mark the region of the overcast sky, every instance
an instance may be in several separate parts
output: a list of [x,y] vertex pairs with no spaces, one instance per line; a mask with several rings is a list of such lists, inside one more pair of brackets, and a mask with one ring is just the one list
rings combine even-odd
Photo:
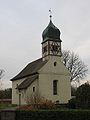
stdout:
[[59,28],[61,32],[62,46],[63,49],[67,49],[73,51],[79,55],[80,57],[88,67],[89,71],[88,70],[88,75],[86,79],[89,80],[90,74],[90,0],[0,0],[0,69],[4,69],[5,71],[3,79],[2,77],[3,88],[11,87],[11,83],[9,80],[13,77],[19,72],[30,62],[40,57],[41,57],[41,51],[42,33],[44,29],[45,29],[49,22],[49,12],[48,12],[51,7],[52,11],[52,19],[54,24]]

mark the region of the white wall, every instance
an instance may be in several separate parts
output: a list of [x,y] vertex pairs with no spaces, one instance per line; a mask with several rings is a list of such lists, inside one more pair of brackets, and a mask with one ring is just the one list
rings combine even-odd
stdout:
[[[50,57],[49,61],[38,71],[39,73],[39,78],[34,81],[26,90],[21,90],[21,104],[26,104],[27,102],[26,103],[27,99],[27,96],[29,96],[33,94],[33,87],[35,87],[36,93],[37,91],[40,95],[40,96],[53,101],[54,102],[59,100],[60,103],[67,103],[68,101],[71,97],[71,87],[70,78],[71,74],[70,73],[67,69],[63,64],[60,57],[56,57],[52,56],[53,57]],[[21,84],[21,82],[23,82],[26,78],[18,80],[12,82],[12,104],[19,104],[19,93],[17,89],[16,90],[17,85]],[[53,95],[53,80],[58,80],[58,88],[57,95]],[[54,62],[56,62],[56,66],[54,66]]]
[[[30,102],[29,98],[30,99],[32,96],[33,95],[37,93],[38,93],[38,79],[37,79],[27,88],[26,95],[26,104],[29,99],[29,101]],[[33,92],[33,87],[35,87],[35,92]]]
[[[61,61],[60,57],[51,57],[47,63],[46,63],[44,67],[42,67],[39,71],[40,74],[39,79],[39,91],[42,96],[50,100],[55,101],[59,100],[61,104],[62,103],[67,103],[68,101],[71,97],[71,90],[70,75],[71,75],[67,69],[66,68]],[[53,95],[53,80],[58,80],[58,93],[57,95]],[[54,62],[57,62],[57,65],[55,66],[54,67]]]
[[31,86],[26,89],[24,89],[20,90],[20,92],[16,89],[17,83],[18,85],[22,83],[26,78],[18,80],[12,82],[12,104],[16,104],[19,105],[19,94],[21,94],[21,100],[20,98],[21,103],[20,101],[21,105],[26,104],[27,104],[27,100],[29,95],[30,97],[33,92],[33,87],[35,87],[35,90],[37,93],[38,89],[38,80],[37,79],[30,85]]
[[26,78],[23,79],[19,79],[19,80],[12,81],[12,104],[19,104],[19,93],[17,89],[16,89],[18,84],[19,86]]

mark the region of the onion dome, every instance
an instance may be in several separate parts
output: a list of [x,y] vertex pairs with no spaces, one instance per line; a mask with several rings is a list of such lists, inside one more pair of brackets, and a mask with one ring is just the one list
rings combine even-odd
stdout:
[[52,21],[51,19],[48,25],[45,30],[44,30],[42,34],[43,42],[47,41],[48,40],[57,41],[61,41],[60,38],[60,31],[52,22]]

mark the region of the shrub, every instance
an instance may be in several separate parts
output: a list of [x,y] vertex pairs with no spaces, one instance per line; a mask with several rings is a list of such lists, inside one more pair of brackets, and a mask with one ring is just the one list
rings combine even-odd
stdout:
[[70,99],[68,104],[69,106],[69,108],[74,109],[76,108],[76,98],[71,98],[73,99]]
[[15,108],[18,110],[33,110],[33,107],[29,105],[22,105],[24,106],[19,106]]
[[16,117],[17,119],[15,120],[90,120],[90,111],[77,111],[73,110],[69,111],[71,110],[67,111],[69,110],[65,111],[63,111],[57,110],[59,111],[53,110],[41,110],[39,111],[17,111],[16,113]]
[[39,105],[39,108],[42,109],[51,109],[55,108],[55,105],[51,100],[43,99]]
[[50,109],[55,108],[55,104],[50,100],[46,99],[45,98],[40,96],[40,94],[36,93],[34,94],[33,94],[29,96],[27,96],[26,102],[28,103],[26,104],[32,106],[33,109]]
[[76,94],[76,104],[78,108],[81,108],[90,109],[90,85],[87,83],[86,83],[82,85],[77,89]]

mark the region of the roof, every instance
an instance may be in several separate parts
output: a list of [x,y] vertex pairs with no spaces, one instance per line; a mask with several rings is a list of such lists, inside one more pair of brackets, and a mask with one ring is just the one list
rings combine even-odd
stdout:
[[48,25],[45,30],[44,30],[42,34],[43,40],[44,43],[47,39],[52,39],[54,41],[60,41],[58,42],[62,41],[60,39],[60,30],[53,24],[51,20],[50,21]]
[[19,89],[25,89],[32,84],[32,82],[38,78],[38,74],[34,75],[33,75],[27,78],[19,85],[18,85],[17,89],[21,90]]
[[13,78],[10,80],[12,81],[24,78],[25,77],[29,77],[27,76],[33,75],[39,72],[38,71],[38,70],[43,67],[46,63],[48,61],[43,61],[41,57],[40,59],[38,59],[30,63],[17,75]]

